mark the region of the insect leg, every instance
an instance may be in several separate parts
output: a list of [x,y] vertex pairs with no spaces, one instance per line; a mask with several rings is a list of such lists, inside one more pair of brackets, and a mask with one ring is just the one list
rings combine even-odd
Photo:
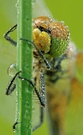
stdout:
[[[19,73],[18,71],[12,79],[8,86],[6,91],[6,95],[10,95],[12,92],[12,90],[13,92],[16,86],[16,84],[13,84],[13,83],[16,78],[17,77],[22,80],[24,80],[30,83],[34,89],[36,93],[41,105],[40,110],[40,121],[38,125],[33,128],[33,132],[34,131],[39,127],[40,127],[43,122],[44,114],[44,108],[42,107],[45,107],[45,87],[44,80],[44,76],[42,73],[40,78],[41,84],[41,97],[39,92],[40,91],[38,91],[32,81],[29,80],[18,75],[22,72],[20,70]],[[16,126],[18,123],[17,121],[16,121],[13,126],[13,130],[15,130]]]
[[16,125],[22,123],[17,121],[13,124],[12,129],[13,127],[13,131],[15,131],[16,127]]
[[13,126],[13,130],[17,129],[16,128],[16,125],[19,123],[16,121]]
[[51,69],[51,66],[47,59],[45,58],[43,54],[39,49],[34,43],[27,39],[20,38],[20,40],[24,40],[25,41],[29,44],[33,45],[35,47],[39,54],[41,58],[42,58],[46,65],[48,69]]
[[13,83],[18,75],[18,74],[22,72],[20,71],[18,72],[17,72],[10,82],[7,88],[6,89],[6,95],[10,95],[14,90],[16,88],[16,84],[13,84]]
[[[40,120],[39,124],[35,126],[32,130],[33,132],[42,125],[44,118],[44,109],[41,105],[40,110]],[[16,121],[13,126],[13,129],[15,132],[16,126],[19,122]]]
[[12,39],[9,35],[10,33],[14,31],[17,27],[17,24],[15,25],[11,28],[4,34],[4,38],[14,45],[15,47],[17,44],[17,42]]
[[17,77],[21,79],[21,80],[25,80],[25,81],[29,82],[34,89],[37,96],[39,100],[41,105],[44,107],[45,107],[45,104],[43,100],[42,101],[42,97],[41,97],[39,92],[36,87],[31,80],[24,78],[20,76]]
[[45,106],[44,100],[41,100],[44,98],[41,97],[39,92],[33,83],[33,82],[28,79],[24,78],[20,76],[19,77],[18,75],[22,72],[20,71],[18,72],[17,72],[10,82],[6,90],[6,95],[10,95],[14,90],[16,88],[16,84],[13,84],[13,83],[15,80],[17,76],[18,76],[18,77],[19,79],[24,80],[30,83],[34,89],[36,94],[37,94],[37,96],[42,106]]
[[35,126],[32,130],[33,131],[34,131],[42,125],[44,118],[44,109],[41,105],[40,110],[40,120],[39,124]]

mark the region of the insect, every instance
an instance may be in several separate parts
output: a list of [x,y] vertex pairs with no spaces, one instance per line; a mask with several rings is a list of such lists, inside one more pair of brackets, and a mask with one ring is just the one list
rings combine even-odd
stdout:
[[[41,85],[41,94],[44,98],[41,98],[41,97],[35,87],[31,81],[26,79],[19,76],[20,71],[17,73],[15,75],[8,86],[6,93],[8,96],[14,89],[16,84],[12,85],[16,77],[18,77],[27,81],[33,86],[38,97],[40,101],[41,105],[45,105],[45,89],[44,78],[44,74],[48,75],[49,77],[49,73],[52,71],[55,75],[54,81],[57,81],[62,75],[59,76],[58,72],[60,72],[60,74],[63,74],[64,71],[62,71],[61,66],[61,61],[67,57],[65,53],[66,50],[69,42],[69,31],[67,27],[62,23],[58,21],[58,22],[53,21],[52,19],[45,16],[40,16],[42,17],[35,18],[33,22],[33,44],[31,41],[30,43],[34,45],[33,54],[33,76],[35,84],[38,90],[39,89]],[[16,25],[13,27],[8,31],[6,33],[4,37],[9,41],[16,46],[16,42],[7,35],[15,29],[16,29],[17,25]],[[40,79],[40,84],[38,87],[38,83]],[[37,74],[39,71],[39,77]],[[42,124],[40,122],[40,124],[38,126]],[[29,42],[28,40],[25,41]],[[41,119],[40,121],[42,121]],[[42,113],[42,110],[41,111]]]
[[[79,67],[79,63],[82,63],[83,57],[83,53],[81,52],[77,53],[76,48],[72,42],[70,42],[69,37],[69,31],[67,27],[61,22],[52,20],[51,18],[44,16],[40,16],[42,17],[35,18],[33,21],[33,42],[21,38],[21,40],[23,40],[26,42],[30,42],[30,44],[34,46],[33,51],[33,77],[35,85],[34,87],[33,82],[32,82],[26,78],[24,78],[19,75],[20,71],[16,74],[10,83],[7,89],[6,93],[10,93],[9,94],[13,91],[15,86],[11,89],[12,81],[17,77],[24,80],[29,82],[33,87],[39,99],[42,106],[42,107],[40,107],[41,116],[40,118],[40,122],[33,130],[37,129],[42,123],[43,121],[43,106],[45,105],[45,85],[46,87],[47,106],[52,129],[52,133],[53,135],[58,134],[58,135],[65,134],[64,127],[64,122],[65,114],[67,110],[67,107],[71,102],[70,98],[74,97],[75,100],[76,95],[78,94],[78,89],[79,91],[80,89],[82,96],[83,94],[81,90],[83,88],[83,84],[79,83],[75,75],[76,67],[76,63]],[[10,29],[5,35],[5,38],[9,41],[16,46],[16,42],[7,35],[10,33],[15,29],[16,29],[17,25],[16,25]],[[74,96],[75,90],[77,90],[75,97]],[[45,84],[44,81],[44,75],[45,77]]]

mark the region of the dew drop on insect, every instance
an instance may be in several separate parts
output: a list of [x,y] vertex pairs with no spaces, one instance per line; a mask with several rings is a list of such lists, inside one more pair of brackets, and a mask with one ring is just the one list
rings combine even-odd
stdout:
[[61,21],[62,24],[64,24],[64,21]]
[[17,65],[13,64],[11,65],[10,65],[7,71],[8,75],[12,77],[15,75],[16,71],[16,66]]

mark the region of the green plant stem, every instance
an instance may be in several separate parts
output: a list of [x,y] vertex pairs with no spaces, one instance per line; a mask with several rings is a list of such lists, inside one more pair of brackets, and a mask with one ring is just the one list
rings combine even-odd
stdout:
[[[18,0],[17,3],[17,22],[18,26],[17,31],[17,71],[21,71],[20,70],[23,72],[19,75],[21,76],[30,80],[31,80],[32,76],[32,46],[30,45],[25,41],[19,40],[20,38],[24,38],[30,40],[31,40],[32,36],[32,5],[32,1],[30,0]],[[17,79],[17,85],[16,102],[16,119],[18,123],[16,126],[16,135],[31,135],[32,129],[31,120],[32,122],[32,89],[29,83],[20,79]]]

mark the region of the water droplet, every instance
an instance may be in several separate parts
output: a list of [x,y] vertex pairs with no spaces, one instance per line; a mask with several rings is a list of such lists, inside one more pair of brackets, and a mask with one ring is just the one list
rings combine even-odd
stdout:
[[61,22],[64,26],[64,21],[62,21]]
[[12,77],[15,75],[16,71],[16,66],[17,65],[14,64],[10,65],[10,66],[7,71],[8,75]]

